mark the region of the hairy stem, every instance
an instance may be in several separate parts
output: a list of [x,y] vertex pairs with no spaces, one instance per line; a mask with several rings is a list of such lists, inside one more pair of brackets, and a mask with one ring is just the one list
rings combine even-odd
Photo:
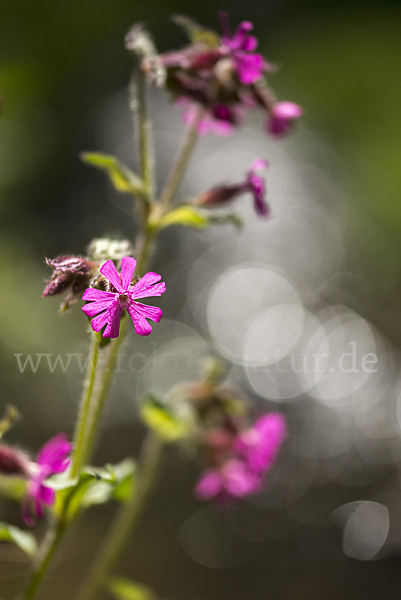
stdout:
[[71,477],[73,478],[78,476],[84,463],[85,449],[86,445],[87,425],[88,415],[90,411],[91,398],[95,382],[99,355],[99,345],[96,333],[92,331],[91,343],[91,347],[87,374],[84,386],[76,428],[74,438],[74,451],[71,469]]
[[171,170],[164,188],[161,195],[160,200],[161,205],[164,211],[168,209],[180,184],[190,159],[193,150],[198,137],[198,128],[204,114],[204,109],[199,106],[193,123],[187,130],[184,137],[175,162]]
[[113,376],[114,371],[120,347],[123,340],[129,318],[127,315],[121,320],[120,331],[118,338],[112,340],[105,349],[103,358],[99,366],[99,371],[89,409],[87,419],[87,429],[84,446],[81,453],[82,457],[82,466],[90,461],[92,454],[95,441],[98,433],[105,402]]
[[148,201],[153,202],[154,198],[154,158],[152,134],[151,124],[147,112],[147,100],[146,77],[142,70],[139,68],[132,78],[130,89],[131,93],[131,103],[130,105],[134,115],[134,123],[138,152],[140,163],[140,170],[146,195]]
[[105,583],[126,543],[130,539],[131,533],[137,523],[151,491],[158,472],[162,448],[162,441],[151,431],[144,443],[142,458],[140,463],[137,486],[137,490],[133,493],[130,498],[121,508],[93,564],[87,580],[84,585],[76,600],[94,600]]
[[21,600],[32,600],[36,594],[47,572],[49,566],[62,539],[66,528],[61,524],[58,524],[49,529],[43,542],[35,561],[33,573],[24,594],[20,596]]

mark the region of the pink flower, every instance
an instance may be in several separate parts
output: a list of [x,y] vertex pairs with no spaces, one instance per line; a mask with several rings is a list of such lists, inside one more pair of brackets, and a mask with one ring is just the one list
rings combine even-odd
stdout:
[[267,121],[267,129],[270,134],[275,137],[278,138],[282,137],[289,133],[294,126],[294,120],[302,116],[303,112],[302,108],[298,105],[289,101],[283,101],[274,104],[271,109],[271,113]]
[[245,190],[249,191],[254,196],[254,205],[257,215],[264,217],[268,217],[270,212],[269,207],[266,201],[266,191],[265,182],[263,178],[256,174],[256,172],[267,168],[268,164],[266,160],[262,159],[257,159],[252,163],[248,169],[246,182],[243,185]]
[[256,48],[258,44],[258,39],[254,36],[248,34],[253,28],[253,24],[248,21],[241,22],[232,36],[229,27],[227,12],[221,11],[220,18],[222,23],[223,35],[221,39],[222,43],[229,51],[236,68],[238,77],[241,83],[245,85],[251,85],[263,77],[263,72],[267,70],[268,66],[262,55],[253,52]]
[[228,454],[220,464],[203,472],[195,488],[195,495],[202,500],[208,500],[215,497],[218,501],[225,502],[241,498],[251,494],[257,493],[262,490],[265,475],[273,466],[282,444],[286,436],[286,424],[285,419],[280,413],[272,413],[261,416],[252,427],[238,434]]
[[[233,134],[237,125],[243,120],[243,112],[240,107],[232,106],[229,107],[223,104],[220,104],[204,110],[204,114],[198,126],[198,135],[203,136],[213,133],[219,136],[229,136]],[[176,99],[176,105],[183,110],[182,119],[185,124],[190,127],[195,121],[200,104],[183,97]]]
[[240,460],[232,459],[224,463],[219,468],[209,469],[203,472],[195,488],[195,495],[202,500],[208,500],[215,498],[221,502],[225,502],[241,498],[248,495],[260,491],[262,484],[261,476],[249,470],[244,462]]
[[106,325],[103,337],[117,338],[119,334],[119,327],[122,311],[127,310],[132,320],[136,333],[143,336],[149,335],[153,329],[146,319],[150,319],[157,323],[161,320],[162,310],[156,307],[146,305],[136,301],[137,299],[160,295],[165,292],[165,282],[158,283],[162,276],[152,272],[147,273],[135,284],[131,285],[132,277],[137,263],[135,259],[130,257],[124,257],[121,261],[121,276],[117,271],[112,260],[108,260],[100,269],[102,273],[116,291],[104,291],[92,288],[86,290],[83,295],[83,300],[92,301],[82,307],[83,312],[91,319],[92,330],[98,332]]
[[270,213],[269,207],[266,201],[266,188],[264,179],[256,172],[267,168],[268,164],[266,160],[262,159],[257,159],[248,168],[245,181],[237,184],[217,186],[200,194],[196,200],[196,204],[203,206],[210,206],[222,204],[232,200],[237,196],[243,193],[250,192],[253,196],[255,209],[258,215],[264,217],[268,217]]
[[55,500],[55,491],[43,483],[49,476],[56,474],[60,474],[66,471],[70,464],[70,454],[72,450],[72,444],[67,441],[67,437],[64,433],[60,433],[49,440],[41,449],[38,454],[36,463],[30,463],[30,477],[27,485],[24,506],[24,517],[26,524],[32,526],[35,520],[31,517],[31,512],[39,518],[43,517],[45,505],[49,506],[53,504]]
[[263,416],[257,420],[253,427],[240,434],[235,442],[234,449],[239,456],[244,459],[249,469],[254,473],[264,473],[272,467],[287,433],[285,420],[284,416],[279,413],[270,413]]

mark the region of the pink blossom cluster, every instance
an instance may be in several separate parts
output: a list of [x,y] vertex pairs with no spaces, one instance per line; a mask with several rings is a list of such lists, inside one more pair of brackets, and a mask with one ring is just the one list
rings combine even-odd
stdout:
[[303,112],[300,106],[290,101],[278,102],[265,82],[265,75],[274,72],[275,67],[264,59],[262,54],[255,52],[258,45],[258,39],[250,33],[253,29],[253,24],[248,21],[241,22],[233,34],[231,33],[227,13],[221,12],[222,33],[217,44],[210,44],[197,40],[181,50],[163,54],[159,57],[167,73],[167,86],[173,93],[176,103],[183,111],[183,121],[190,125],[197,117],[199,107],[203,108],[203,115],[198,126],[198,131],[201,136],[212,132],[218,135],[229,135],[242,123],[248,110],[258,108],[266,113],[265,130],[276,139],[285,136],[293,128],[295,120],[302,116]]
[[4,445],[0,445],[0,473],[8,475],[14,475],[26,478],[27,482],[23,504],[23,513],[26,524],[30,526],[34,525],[34,517],[43,518],[45,506],[51,506],[55,500],[55,491],[46,484],[46,480],[52,475],[64,473],[70,465],[70,454],[72,450],[72,444],[68,442],[66,434],[60,433],[44,444],[38,454],[36,461],[32,461],[26,454],[18,449]]
[[[208,500],[214,498],[220,502],[232,501],[261,491],[264,485],[266,473],[270,471],[273,466],[279,451],[286,436],[286,425],[284,417],[279,413],[269,413],[259,418],[252,427],[237,434],[230,442],[229,452],[224,457],[219,464],[208,469],[203,472],[195,488],[195,493],[201,500]],[[212,443],[216,444],[216,437]],[[220,439],[217,443],[222,443]]]

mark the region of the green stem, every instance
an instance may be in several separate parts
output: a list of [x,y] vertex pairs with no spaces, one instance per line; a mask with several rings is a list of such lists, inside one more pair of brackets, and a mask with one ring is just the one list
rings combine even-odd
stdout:
[[120,554],[130,537],[132,531],[137,523],[154,484],[160,462],[162,447],[162,441],[154,433],[150,432],[144,444],[143,453],[138,477],[137,490],[121,508],[103,544],[84,585],[76,600],[93,600],[104,585]]
[[140,163],[140,170],[146,195],[149,201],[153,203],[154,197],[154,158],[151,126],[147,112],[147,103],[146,76],[140,67],[133,78],[131,84],[131,106],[134,116],[134,123]]
[[20,598],[24,600],[32,600],[43,581],[44,577],[65,532],[65,528],[61,523],[56,526],[49,529],[43,543],[39,554],[38,554],[34,568],[34,572],[24,593]]
[[91,400],[87,418],[87,430],[83,447],[81,452],[82,462],[82,466],[90,461],[92,454],[95,440],[98,433],[100,422],[103,412],[104,406],[112,379],[119,350],[123,340],[129,318],[127,315],[121,320],[120,331],[118,338],[111,340],[104,352],[104,356],[99,366],[99,374],[95,384],[94,392]]
[[87,376],[84,387],[76,429],[74,437],[74,452],[71,470],[71,477],[74,478],[78,476],[84,463],[85,450],[86,446],[87,426],[87,421],[90,408],[91,398],[95,382],[99,355],[99,345],[97,335],[93,331],[91,341],[91,346]]
[[178,153],[176,160],[172,168],[160,198],[161,205],[164,211],[167,211],[180,184],[183,176],[187,167],[193,150],[198,137],[198,128],[204,114],[204,109],[199,106],[193,123],[187,130]]

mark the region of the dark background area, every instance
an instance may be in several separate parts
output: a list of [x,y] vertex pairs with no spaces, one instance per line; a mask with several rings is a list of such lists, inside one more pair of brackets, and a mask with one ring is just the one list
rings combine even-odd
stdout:
[[[64,377],[42,372],[21,375],[16,368],[14,353],[67,352],[86,341],[79,313],[57,317],[58,302],[39,298],[47,274],[43,258],[67,252],[82,253],[91,239],[116,230],[129,237],[132,230],[125,213],[110,203],[105,179],[80,162],[78,155],[83,149],[105,151],[101,129],[109,114],[109,101],[127,87],[133,62],[123,45],[124,35],[135,21],[146,21],[160,52],[179,46],[185,39],[169,20],[171,13],[189,13],[202,24],[218,28],[217,10],[227,8],[233,25],[245,18],[253,21],[263,54],[283,67],[271,82],[279,98],[294,100],[306,109],[303,125],[331,147],[340,163],[349,209],[346,262],[365,274],[373,291],[380,291],[382,264],[401,260],[401,77],[401,4],[397,2],[227,1],[224,7],[209,0],[200,3],[114,0],[71,0],[67,2],[3,0],[0,9],[0,94],[4,102],[0,116],[0,308],[1,404],[14,403],[25,417],[7,438],[34,452],[54,432],[62,428],[72,433],[76,407]],[[160,484],[138,533],[119,564],[119,572],[154,588],[161,598],[207,600],[261,600],[267,598],[300,600],[397,598],[401,587],[401,562],[399,557],[401,497],[398,478],[400,444],[397,439],[383,459],[368,463],[351,449],[347,456],[356,467],[344,478],[316,477],[310,484],[306,506],[301,497],[288,512],[286,502],[272,502],[272,507],[244,506],[232,529],[230,511],[202,507],[191,495],[198,468],[169,450]],[[343,554],[341,530],[330,516],[341,504],[362,499],[391,498],[388,502],[396,533],[375,562],[360,561]],[[43,600],[71,598],[116,507],[109,506],[90,510],[60,557]],[[115,418],[104,431],[96,459],[99,464],[136,454],[143,431],[140,425]],[[382,310],[373,311],[368,317],[393,345],[396,356],[401,343],[401,284],[399,277]],[[5,600],[14,599],[28,568],[21,551],[0,546],[0,595]],[[188,555],[180,542],[183,524],[198,509],[207,510],[195,525],[206,540],[198,562]],[[290,430],[296,439],[304,431],[309,399],[289,411]],[[163,259],[157,258],[155,269],[176,258],[179,251],[178,231],[162,238]],[[1,519],[21,525],[18,506],[5,500],[0,503]],[[289,437],[282,463],[296,463],[297,446]],[[386,243],[370,246],[372,221],[379,228]],[[169,305],[165,315],[173,321],[179,313],[180,305]],[[331,467],[322,460],[321,472]],[[374,486],[383,484],[377,496]]]

